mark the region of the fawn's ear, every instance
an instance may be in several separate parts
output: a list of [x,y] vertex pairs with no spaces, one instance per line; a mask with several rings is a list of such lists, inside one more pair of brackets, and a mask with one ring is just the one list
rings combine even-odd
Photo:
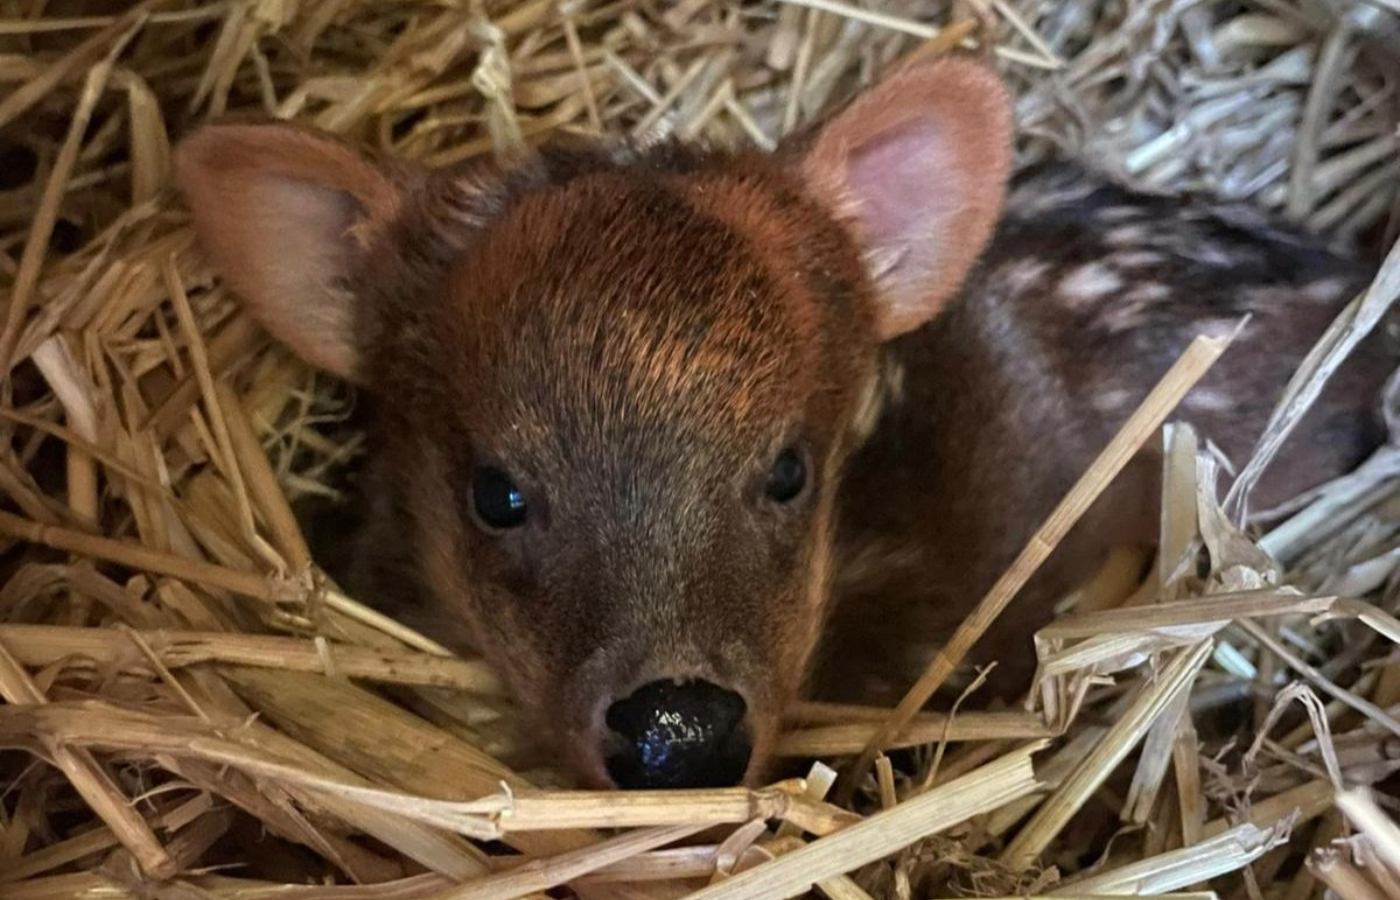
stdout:
[[375,235],[398,216],[400,190],[387,174],[335,139],[288,125],[208,125],[183,142],[176,153],[176,180],[191,210],[198,239],[220,275],[268,331],[310,363],[342,377],[355,377],[359,354],[355,336],[355,299],[347,283],[357,261]]
[[856,99],[819,130],[800,163],[803,180],[851,230],[865,255],[879,294],[879,331],[886,340],[918,327],[934,316],[956,293],[988,241],[1000,215],[1013,155],[1012,106],[998,75],[980,64],[960,59],[912,62]]

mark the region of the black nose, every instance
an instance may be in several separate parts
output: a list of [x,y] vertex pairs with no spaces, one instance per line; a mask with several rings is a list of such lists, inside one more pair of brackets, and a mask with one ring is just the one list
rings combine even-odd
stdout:
[[631,695],[610,705],[605,722],[613,733],[605,747],[607,770],[615,782],[622,788],[691,788],[733,786],[741,782],[751,754],[750,736],[744,722],[746,703],[738,694],[705,681],[676,682],[664,680],[647,683]]

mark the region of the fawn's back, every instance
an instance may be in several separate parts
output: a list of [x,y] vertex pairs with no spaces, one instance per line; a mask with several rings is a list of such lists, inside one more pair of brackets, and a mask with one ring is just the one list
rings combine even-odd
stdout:
[[[1022,173],[1011,186],[1001,226],[958,300],[926,326],[891,343],[885,354],[883,406],[870,438],[852,460],[843,488],[840,570],[826,689],[845,699],[896,699],[997,577],[1196,334],[1229,334],[1248,316],[1243,333],[1170,418],[1191,424],[1236,464],[1244,464],[1291,375],[1334,317],[1370,281],[1370,267],[1331,252],[1319,238],[1283,225],[1253,207],[1135,192],[1075,164],[1057,162]],[[978,649],[980,661],[997,660],[992,686],[1023,690],[1033,658],[1030,636],[1050,619],[1053,600],[1084,579],[1115,545],[1153,545],[1158,533],[1160,452],[1154,444],[1129,466]],[[1251,510],[1265,510],[1357,465],[1385,437],[1378,406],[1381,385],[1400,362],[1393,322],[1360,348],[1336,376],[1251,496]],[[857,658],[862,664],[847,668],[836,661]],[[882,648],[855,657],[858,646]]]

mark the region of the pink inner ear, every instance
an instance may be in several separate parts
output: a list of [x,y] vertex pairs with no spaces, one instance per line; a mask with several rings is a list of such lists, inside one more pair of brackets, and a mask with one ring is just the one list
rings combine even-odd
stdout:
[[938,270],[938,223],[947,220],[951,211],[941,207],[949,198],[938,194],[936,168],[952,162],[940,147],[940,130],[934,122],[915,120],[875,137],[853,150],[847,164],[846,187],[858,209],[860,228],[882,279],[891,278],[904,282]]
[[809,187],[846,221],[866,258],[877,289],[879,333],[887,339],[923,324],[954,296],[988,240],[998,218],[1012,156],[1011,105],[996,75],[979,64],[959,59],[914,62],[873,88],[825,126],[801,164]]
[[[866,253],[867,263],[884,296],[883,328],[888,336],[904,332],[925,322],[958,288],[983,239],[970,233],[965,214],[974,206],[975,175],[966,171],[956,149],[947,145],[945,131],[936,120],[921,118],[904,122],[854,147],[847,161],[845,181]],[[969,253],[968,240],[978,243]]]
[[381,231],[398,216],[400,189],[382,171],[331,138],[284,125],[206,126],[181,144],[176,154],[176,178],[186,198],[201,245],[219,274],[266,329],[309,362],[343,377],[356,378],[355,299],[349,281],[370,233]]
[[329,290],[343,276],[349,254],[349,231],[355,214],[355,203],[343,192],[289,179],[273,177],[248,185],[250,240],[260,245],[256,253],[268,262],[259,274],[269,282],[268,286],[282,292],[292,289],[306,290],[308,285]]
[[225,279],[247,301],[267,329],[311,364],[346,377],[352,376],[355,364],[353,307],[344,282],[352,255],[350,229],[358,210],[355,201],[344,192],[284,176],[252,174],[229,179],[228,195],[208,197],[193,210],[203,241]]

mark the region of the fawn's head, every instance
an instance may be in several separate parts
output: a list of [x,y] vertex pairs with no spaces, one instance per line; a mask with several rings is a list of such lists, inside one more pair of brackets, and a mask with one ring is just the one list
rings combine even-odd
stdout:
[[954,294],[996,224],[1011,153],[1009,105],[995,76],[967,61],[911,63],[777,155],[714,153],[678,145],[554,147],[506,170],[432,171],[401,162],[377,164],[328,137],[281,124],[208,127],[181,146],[177,172],[203,246],[221,275],[269,331],[312,363],[356,382],[377,399],[378,460],[443,639],[471,643],[499,667],[520,701],[554,731],[562,755],[586,783],[631,786],[709,786],[757,776],[818,639],[827,602],[835,498],[843,463],[868,425],[881,342],[923,324]]

